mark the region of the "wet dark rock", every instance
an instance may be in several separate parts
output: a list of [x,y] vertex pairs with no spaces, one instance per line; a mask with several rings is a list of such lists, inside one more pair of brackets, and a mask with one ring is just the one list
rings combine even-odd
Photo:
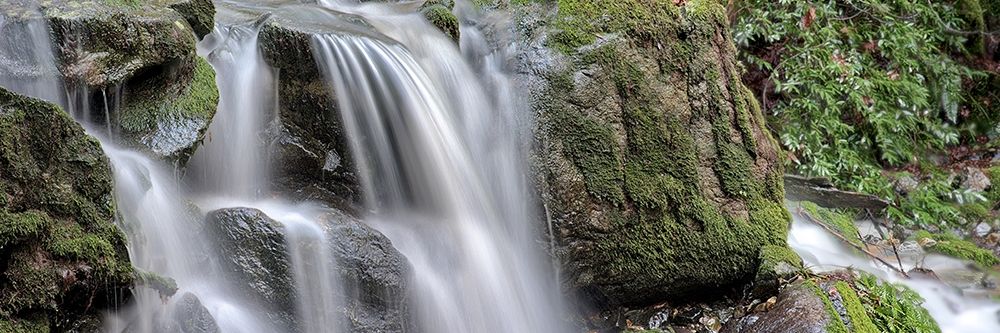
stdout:
[[[313,54],[311,40],[316,34],[337,33],[349,33],[372,34],[371,28],[359,17],[309,7],[312,14],[306,17],[284,15],[285,11],[276,11],[262,28],[259,37],[259,41],[263,57],[269,65],[277,70],[279,107],[278,118],[270,130],[270,140],[274,153],[274,176],[273,183],[277,190],[303,199],[326,202],[344,210],[352,210],[359,206],[362,196],[345,131],[342,126],[333,93],[326,81]],[[336,156],[336,163],[332,163],[331,156]]]
[[288,249],[284,237],[282,224],[272,219],[259,210],[247,208],[228,208],[207,213],[206,228],[216,237],[226,269],[235,277],[234,284],[239,285],[238,289],[248,291],[250,297],[258,298],[279,307],[273,310],[291,312],[294,308],[294,287],[288,260]]
[[191,293],[185,293],[177,301],[174,307],[173,319],[178,326],[180,333],[218,333],[220,330],[214,318],[202,304],[199,298]]
[[[343,312],[346,320],[356,332],[403,332],[407,326],[407,285],[410,274],[409,264],[385,236],[349,215],[336,211],[330,211],[319,218],[331,238],[330,249],[338,267],[340,283],[344,284],[343,296],[350,300]],[[207,219],[208,229],[220,238],[219,245],[226,265],[251,297],[262,299],[277,306],[274,310],[274,319],[281,324],[294,327],[295,288],[290,269],[288,248],[284,238],[282,225],[258,210],[249,208],[228,208],[208,213]]]
[[790,285],[783,290],[772,308],[768,312],[750,314],[740,319],[732,321],[723,327],[721,333],[768,333],[772,332],[795,333],[826,333],[827,324],[830,320],[829,313],[825,310],[823,300],[811,289],[801,283]]

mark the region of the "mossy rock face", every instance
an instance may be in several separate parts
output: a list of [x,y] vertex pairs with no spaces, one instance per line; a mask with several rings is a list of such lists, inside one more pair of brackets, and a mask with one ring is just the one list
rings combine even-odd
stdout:
[[0,88],[0,197],[5,204],[0,207],[0,275],[0,328],[12,328],[4,331],[62,331],[77,329],[99,317],[99,313],[125,301],[132,283],[133,271],[128,259],[124,236],[113,223],[112,178],[110,166],[97,141],[85,134],[83,128],[55,105],[21,96]]
[[740,80],[740,71],[722,5],[712,1],[689,1],[679,6],[672,1],[558,1],[558,14],[550,24],[547,45],[561,53],[562,63],[545,69],[548,89],[535,98],[539,121],[536,163],[539,170],[542,195],[548,207],[567,286],[604,305],[646,304],[670,297],[682,297],[750,282],[757,273],[763,247],[784,247],[790,217],[783,203],[782,167],[778,147],[767,131],[756,101]]
[[70,96],[68,103],[73,106],[74,116],[97,130],[109,131],[124,142],[171,160],[185,161],[200,141],[215,111],[218,99],[213,70],[197,57],[195,50],[196,35],[202,36],[212,29],[212,3],[206,0],[138,1],[87,0],[81,1],[56,0],[44,2],[40,11],[50,26],[58,64]]

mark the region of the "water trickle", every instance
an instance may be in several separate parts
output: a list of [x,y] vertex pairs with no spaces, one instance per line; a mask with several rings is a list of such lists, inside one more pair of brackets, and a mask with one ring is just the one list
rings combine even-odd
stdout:
[[486,41],[463,42],[480,35],[462,30],[463,46],[471,48],[465,53],[476,58],[468,59],[446,38],[420,16],[380,4],[351,5],[326,1],[329,8],[362,16],[389,39],[337,34],[318,35],[313,38],[314,52],[337,97],[339,114],[345,125],[373,214],[366,220],[388,236],[413,265],[415,277],[415,307],[422,330],[430,332],[565,332],[559,319],[559,295],[544,259],[539,230],[543,222],[536,220],[524,169],[524,133],[520,133],[518,119],[529,113],[514,102],[523,99],[498,62],[504,50],[492,49]]
[[267,123],[274,118],[277,100],[276,95],[277,91],[273,70],[265,63],[260,54],[257,39],[260,27],[266,18],[247,24],[220,27],[199,45],[199,52],[205,55],[217,73],[216,80],[220,95],[218,110],[207,132],[204,144],[195,154],[190,162],[192,179],[188,183],[209,193],[247,200],[254,199],[267,190],[268,178],[268,164],[264,141],[261,137]]

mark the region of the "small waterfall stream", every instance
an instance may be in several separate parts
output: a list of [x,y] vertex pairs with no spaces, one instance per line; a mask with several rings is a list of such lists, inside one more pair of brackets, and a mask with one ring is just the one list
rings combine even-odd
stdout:
[[[898,276],[894,271],[855,252],[821,227],[795,216],[789,237],[789,244],[803,259],[807,266],[818,272],[842,269],[849,267],[874,274],[883,281],[902,284],[916,291],[926,301],[921,305],[927,309],[944,333],[977,333],[1000,332],[1000,321],[997,316],[1000,311],[1000,302],[973,295],[963,295],[963,291],[936,280],[916,278],[907,279]],[[959,260],[935,254],[929,254],[919,263],[903,255],[903,270],[909,271],[917,266],[934,270],[967,269],[967,264]]]

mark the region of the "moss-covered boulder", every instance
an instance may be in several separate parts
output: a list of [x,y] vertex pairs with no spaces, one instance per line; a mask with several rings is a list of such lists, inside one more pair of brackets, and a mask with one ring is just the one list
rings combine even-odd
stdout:
[[208,0],[132,1],[86,0],[80,1],[56,0],[42,3],[41,13],[51,26],[53,43],[69,97],[67,102],[72,106],[76,118],[136,146],[168,159],[184,161],[191,154],[203,135],[216,109],[218,98],[213,69],[196,55],[195,40],[212,30],[214,7]]
[[[730,39],[723,5],[715,1],[583,1],[557,0],[557,11],[540,30],[554,60],[533,64],[530,72],[540,72],[548,88],[537,95],[535,104],[539,119],[536,159],[542,193],[554,231],[555,250],[563,267],[564,285],[589,297],[600,305],[647,304],[670,297],[699,295],[748,282],[758,273],[763,248],[784,246],[790,217],[783,205],[782,169],[778,147],[768,132],[755,99],[740,80],[742,68],[735,59],[736,51]],[[529,12],[547,12],[543,9],[530,7]]]
[[114,223],[111,168],[97,141],[86,135],[82,127],[55,105],[17,95],[0,87],[0,275],[0,332],[96,331],[101,311],[123,303],[134,278],[123,235]]

